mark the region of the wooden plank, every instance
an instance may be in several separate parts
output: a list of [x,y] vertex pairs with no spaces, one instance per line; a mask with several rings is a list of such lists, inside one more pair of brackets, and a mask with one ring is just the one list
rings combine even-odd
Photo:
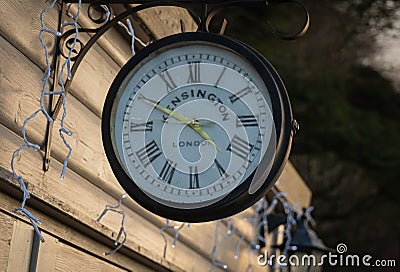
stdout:
[[36,271],[55,271],[56,264],[56,260],[55,256],[58,256],[58,250],[59,246],[58,239],[46,233],[42,233],[43,236],[45,240],[45,242],[40,244],[38,258],[37,262]]
[[[31,212],[39,217],[42,223],[40,226],[41,230],[46,242],[40,244],[38,266],[37,271],[54,271],[52,270],[40,270],[39,267],[53,267],[56,263],[52,264],[53,260],[44,259],[48,256],[54,257],[57,249],[58,238],[68,242],[78,248],[84,249],[85,251],[90,253],[98,258],[101,258],[111,263],[127,268],[134,268],[140,271],[146,272],[155,271],[138,262],[131,256],[129,257],[118,252],[112,255],[106,257],[101,253],[108,251],[110,248],[103,244],[97,239],[90,238],[93,233],[82,233],[73,228],[69,227],[65,220],[62,221],[60,217],[54,216],[48,216],[42,212],[30,207],[28,208]],[[16,200],[5,194],[0,191],[0,212],[12,210],[15,206],[20,204]],[[0,183],[4,177],[4,170],[0,174]],[[106,233],[111,231],[105,227],[101,230]],[[44,254],[44,258],[41,258],[41,254]],[[16,216],[12,212],[11,216]],[[27,221],[24,217],[23,220]]]
[[289,203],[298,209],[306,208],[310,206],[312,197],[312,193],[290,161],[288,161],[281,175],[275,185],[279,192],[283,192],[287,194],[286,198]]
[[55,258],[55,267],[54,271],[71,272],[79,271],[94,272],[99,272],[103,271],[106,272],[110,271],[111,272],[116,271],[114,272],[128,271],[117,267],[85,253],[65,244],[60,242],[58,246],[57,254],[52,258]]
[[16,220],[14,224],[12,236],[11,241],[11,246],[9,255],[8,262],[7,272],[15,272],[28,271],[29,269],[31,253],[33,237],[33,229],[29,225],[22,221]]
[[[99,43],[93,46],[78,69],[76,76],[73,81],[71,88],[71,94],[77,98],[100,118],[106,94],[113,80],[120,68],[131,56],[130,44],[114,29],[110,29],[99,41]],[[8,1],[2,0],[0,3],[0,34],[9,41],[25,55],[44,70],[45,66],[44,52],[38,38],[40,27],[39,15],[43,8],[48,6],[48,3],[44,1]],[[182,18],[188,31],[196,29],[190,16],[186,10],[169,7],[152,9],[141,12],[139,16],[148,24],[151,31],[158,38],[180,31],[180,27],[179,18]],[[58,13],[56,9],[52,9],[46,15],[46,28],[55,29],[58,21]],[[96,26],[86,17],[86,12],[88,5],[83,5],[81,14],[80,23],[83,27],[91,27]],[[46,44],[50,49],[53,47],[52,36],[45,34]],[[84,41],[90,36],[81,33],[79,37]],[[18,18],[30,18],[21,20]]]
[[[1,122],[14,131],[19,133],[21,129],[24,119],[27,117],[39,107],[39,96],[40,84],[38,80],[41,74],[40,70],[36,67],[10,44],[2,38],[0,38],[1,73],[0,112],[0,116]],[[68,114],[69,118],[66,121],[66,125],[74,134],[69,141],[74,150],[69,165],[73,170],[107,191],[112,192],[119,192],[115,195],[120,195],[122,191],[115,181],[116,181],[103,151],[100,132],[100,119],[91,112],[81,103],[73,97],[69,97],[68,102]],[[41,115],[33,119],[27,128],[27,134],[29,139],[43,146],[47,120]],[[53,156],[60,161],[64,159],[67,151],[60,138],[56,132],[53,138]]]
[[[44,51],[39,41],[39,34],[40,26],[39,15],[42,9],[50,4],[44,1],[6,1],[2,0],[0,3],[0,34],[14,46],[43,70],[47,67],[45,64]],[[112,81],[116,75],[120,68],[109,55],[102,50],[98,44],[95,44],[86,56],[83,62],[81,63],[71,87],[71,94],[76,97],[93,112],[98,116],[101,116],[102,108],[106,94]],[[52,9],[45,15],[46,27],[52,29],[56,29],[58,18],[58,10]],[[43,35],[50,52],[53,47],[53,36],[48,34]],[[89,36],[81,33],[80,37],[83,41],[87,40]],[[113,35],[116,40],[118,40],[118,36]]]
[[[119,230],[120,224],[120,217],[110,213],[102,221],[103,225],[94,221],[101,212],[106,204],[112,204],[117,201],[100,189],[95,187],[71,171],[62,182],[56,181],[62,166],[61,163],[54,162],[52,168],[44,175],[35,167],[41,160],[42,156],[40,152],[36,152],[31,149],[27,149],[17,162],[16,169],[25,173],[29,173],[28,177],[29,188],[32,194],[46,202],[55,209],[59,209],[63,212],[109,237],[114,240]],[[164,242],[159,233],[159,228],[135,213],[126,207],[122,207],[126,212],[126,230],[128,234],[128,239],[126,246],[131,249],[156,262],[161,263],[168,268],[178,271],[189,269],[194,259],[199,267],[206,269],[209,265],[208,260],[197,253],[192,251],[187,245],[181,244],[175,251],[179,258],[174,255],[168,255],[167,259],[163,259]],[[17,146],[21,139],[0,124],[0,165],[4,167],[9,167],[5,162],[5,158],[11,157],[11,153]],[[17,186],[17,181],[13,179],[13,184]],[[111,249],[107,249],[103,251],[108,251]],[[78,197],[84,195],[85,197]]]
[[197,27],[194,22],[187,10],[181,8],[169,7],[156,7],[139,12],[138,16],[150,30],[155,38],[157,39],[174,34],[182,32],[181,31],[180,19],[184,22],[185,28],[187,32],[192,31],[196,31]]
[[[111,28],[98,40],[98,44],[118,65],[122,67],[126,62],[132,56],[131,45],[115,28]],[[89,5],[83,4],[81,7],[81,12],[79,18],[79,24],[81,27],[93,29],[99,27],[99,25],[95,23],[87,16],[88,10]],[[76,15],[77,9],[77,5],[72,5],[70,10],[71,14]],[[135,36],[139,38],[138,34],[135,30]],[[116,6],[112,8],[115,10]]]
[[[54,219],[54,214],[52,217],[48,217],[39,211],[29,207],[29,210],[40,218],[42,222],[41,229],[45,231],[44,234],[47,240],[46,232],[50,232],[66,241],[73,244],[87,252],[90,252],[98,257],[119,265],[131,270],[138,271],[165,271],[159,268],[149,270],[149,269],[134,263],[134,259],[128,259],[130,263],[129,265],[124,264],[124,262],[115,262],[115,260],[126,259],[120,252],[107,256],[103,256],[102,252],[109,251],[110,249],[97,242],[100,239],[92,240],[88,237],[94,233],[81,233],[69,228],[66,224],[66,221],[62,222],[59,221],[61,217],[55,217],[59,219]],[[194,253],[189,256],[183,256],[180,254],[180,250],[175,249],[174,254],[188,259],[184,260],[192,265],[183,270],[174,264],[166,267],[170,270],[175,271],[190,271],[192,267],[199,267],[201,271],[205,271],[206,267],[209,267],[209,263],[204,267]],[[8,210],[18,203],[8,196],[3,194],[0,191],[0,211],[3,209]],[[109,232],[108,228],[103,225],[99,230]],[[167,264],[168,260],[162,260],[158,263],[165,266]],[[129,245],[129,238],[125,245]],[[140,254],[144,248],[139,249]],[[126,250],[122,251],[126,254]]]
[[8,266],[8,262],[11,245],[12,236],[14,223],[15,220],[8,216],[3,213],[0,212],[0,266],[0,271],[6,271]]

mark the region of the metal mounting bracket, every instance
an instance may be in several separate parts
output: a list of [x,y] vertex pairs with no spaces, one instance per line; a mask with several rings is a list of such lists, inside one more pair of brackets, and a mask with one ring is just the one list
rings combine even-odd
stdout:
[[[100,0],[82,0],[81,3],[90,4],[88,10],[88,16],[92,22],[100,27],[94,28],[78,28],[79,33],[87,33],[91,34],[91,38],[85,43],[78,39],[77,41],[80,46],[76,49],[75,56],[70,59],[73,63],[70,76],[65,83],[65,88],[64,95],[67,95],[77,70],[80,64],[90,49],[102,35],[122,21],[130,16],[148,8],[170,6],[184,8],[191,14],[198,28],[197,31],[206,32],[210,32],[209,26],[215,15],[228,6],[258,3],[267,7],[272,4],[291,3],[295,4],[301,7],[304,13],[304,22],[299,31],[293,34],[284,34],[277,31],[268,20],[267,24],[273,34],[281,39],[288,40],[293,40],[298,38],[305,34],[309,27],[310,17],[308,12],[304,4],[298,0],[192,0],[110,0],[106,1]],[[75,34],[75,30],[69,30],[62,33],[61,24],[67,10],[67,5],[77,4],[79,0],[64,0],[60,2],[58,29],[62,35],[56,39],[53,61],[54,73],[56,75],[60,68],[61,59],[66,57],[63,52],[63,48],[68,47],[71,41],[71,37]],[[45,141],[45,154],[43,168],[45,172],[49,169],[50,163],[53,128],[53,124],[48,122]],[[62,97],[54,94],[50,96],[50,109],[49,113],[53,120],[56,120],[62,106]],[[126,10],[116,14],[112,11],[111,4],[138,4],[134,6],[125,5]],[[200,5],[201,9],[201,14],[199,17],[192,9],[193,4]],[[92,8],[103,13],[102,15],[95,18],[89,13]],[[225,18],[218,34],[223,34],[227,23]],[[105,5],[112,15],[111,17],[106,16],[106,9],[100,7]],[[53,76],[53,92],[56,85],[56,76]],[[184,24],[181,22],[182,31],[184,31]]]

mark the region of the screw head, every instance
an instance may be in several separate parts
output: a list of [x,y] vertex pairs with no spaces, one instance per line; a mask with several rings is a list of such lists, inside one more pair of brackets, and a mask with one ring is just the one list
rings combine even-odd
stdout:
[[296,133],[300,130],[300,126],[296,119],[293,119],[292,122],[292,129],[295,135],[296,134],[298,134]]

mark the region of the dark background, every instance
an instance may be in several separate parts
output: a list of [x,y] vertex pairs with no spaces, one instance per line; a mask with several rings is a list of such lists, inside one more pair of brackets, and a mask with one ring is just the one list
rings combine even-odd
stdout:
[[312,19],[310,29],[303,37],[294,41],[283,41],[273,36],[267,27],[267,19],[280,31],[286,33],[295,32],[303,25],[304,16],[300,8],[292,4],[247,5],[243,7],[233,7],[226,10],[216,18],[215,25],[223,15],[228,21],[228,26],[225,34],[239,39],[255,47],[272,63],[281,75],[290,96],[294,115],[300,124],[300,131],[295,137],[290,158],[313,193],[314,217],[317,223],[316,231],[329,247],[334,248],[340,243],[348,245],[348,253],[369,254],[375,259],[383,258],[400,260],[400,207],[399,203],[400,181],[400,96],[393,83],[372,67],[361,64],[361,60],[376,51],[376,38],[379,33],[393,27],[393,14],[399,9],[400,1],[369,0],[347,1],[304,0]]

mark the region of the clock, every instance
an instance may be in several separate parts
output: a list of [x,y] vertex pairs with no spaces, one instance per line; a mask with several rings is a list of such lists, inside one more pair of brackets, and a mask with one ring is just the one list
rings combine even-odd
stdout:
[[114,174],[128,195],[149,211],[172,220],[188,222],[202,222],[228,217],[249,207],[265,194],[277,179],[287,160],[292,140],[292,114],[289,100],[284,85],[276,72],[266,59],[249,46],[228,37],[209,33],[197,32],[178,34],[161,39],[144,48],[128,61],[115,78],[105,100],[102,119],[102,135],[104,148]]

